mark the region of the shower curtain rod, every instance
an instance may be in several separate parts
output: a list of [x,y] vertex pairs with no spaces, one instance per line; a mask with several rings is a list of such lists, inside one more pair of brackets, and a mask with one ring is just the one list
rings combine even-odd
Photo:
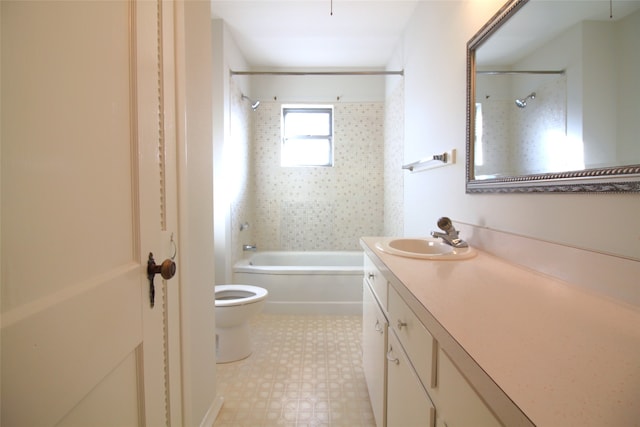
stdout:
[[284,76],[359,76],[391,75],[397,75],[404,76],[404,70],[396,71],[237,71],[231,70],[230,72],[231,76],[236,75],[261,75]]
[[529,74],[565,74],[565,70],[557,70],[559,71],[551,70],[542,70],[538,71],[522,70],[517,70],[513,71],[476,71],[476,74],[500,75],[506,75]]

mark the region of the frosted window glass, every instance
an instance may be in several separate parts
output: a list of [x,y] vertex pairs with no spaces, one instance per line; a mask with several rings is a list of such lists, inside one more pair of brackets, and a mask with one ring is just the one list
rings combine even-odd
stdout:
[[281,166],[333,166],[333,107],[311,107],[297,106],[295,107],[283,107],[282,114],[282,145]]

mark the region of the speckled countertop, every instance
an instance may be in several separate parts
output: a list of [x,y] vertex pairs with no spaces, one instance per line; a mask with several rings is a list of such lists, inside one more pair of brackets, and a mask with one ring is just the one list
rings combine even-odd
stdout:
[[396,286],[398,281],[420,303],[418,309],[433,317],[519,409],[537,426],[640,426],[640,311],[586,291],[579,287],[511,264],[481,251],[474,259],[458,261],[428,261],[405,258],[385,253],[375,248],[377,237],[363,237],[362,242],[366,253],[384,265]]

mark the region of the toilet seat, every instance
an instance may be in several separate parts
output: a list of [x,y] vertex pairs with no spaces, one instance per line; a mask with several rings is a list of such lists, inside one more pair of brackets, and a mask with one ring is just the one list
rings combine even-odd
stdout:
[[268,293],[266,289],[260,287],[249,285],[233,284],[235,285],[219,285],[215,286],[215,307],[227,307],[244,305],[254,303],[265,299]]

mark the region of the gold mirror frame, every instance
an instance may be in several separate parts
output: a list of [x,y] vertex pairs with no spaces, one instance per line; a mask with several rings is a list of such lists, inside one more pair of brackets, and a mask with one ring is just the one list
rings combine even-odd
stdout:
[[546,174],[537,174],[477,180],[474,173],[475,107],[475,78],[476,74],[475,53],[476,49],[501,27],[505,22],[525,5],[530,0],[510,0],[467,42],[467,94],[466,149],[467,153],[466,172],[466,193],[535,193],[546,192],[567,193],[590,192],[616,193],[621,192],[640,192],[640,165],[633,165],[590,169]]

